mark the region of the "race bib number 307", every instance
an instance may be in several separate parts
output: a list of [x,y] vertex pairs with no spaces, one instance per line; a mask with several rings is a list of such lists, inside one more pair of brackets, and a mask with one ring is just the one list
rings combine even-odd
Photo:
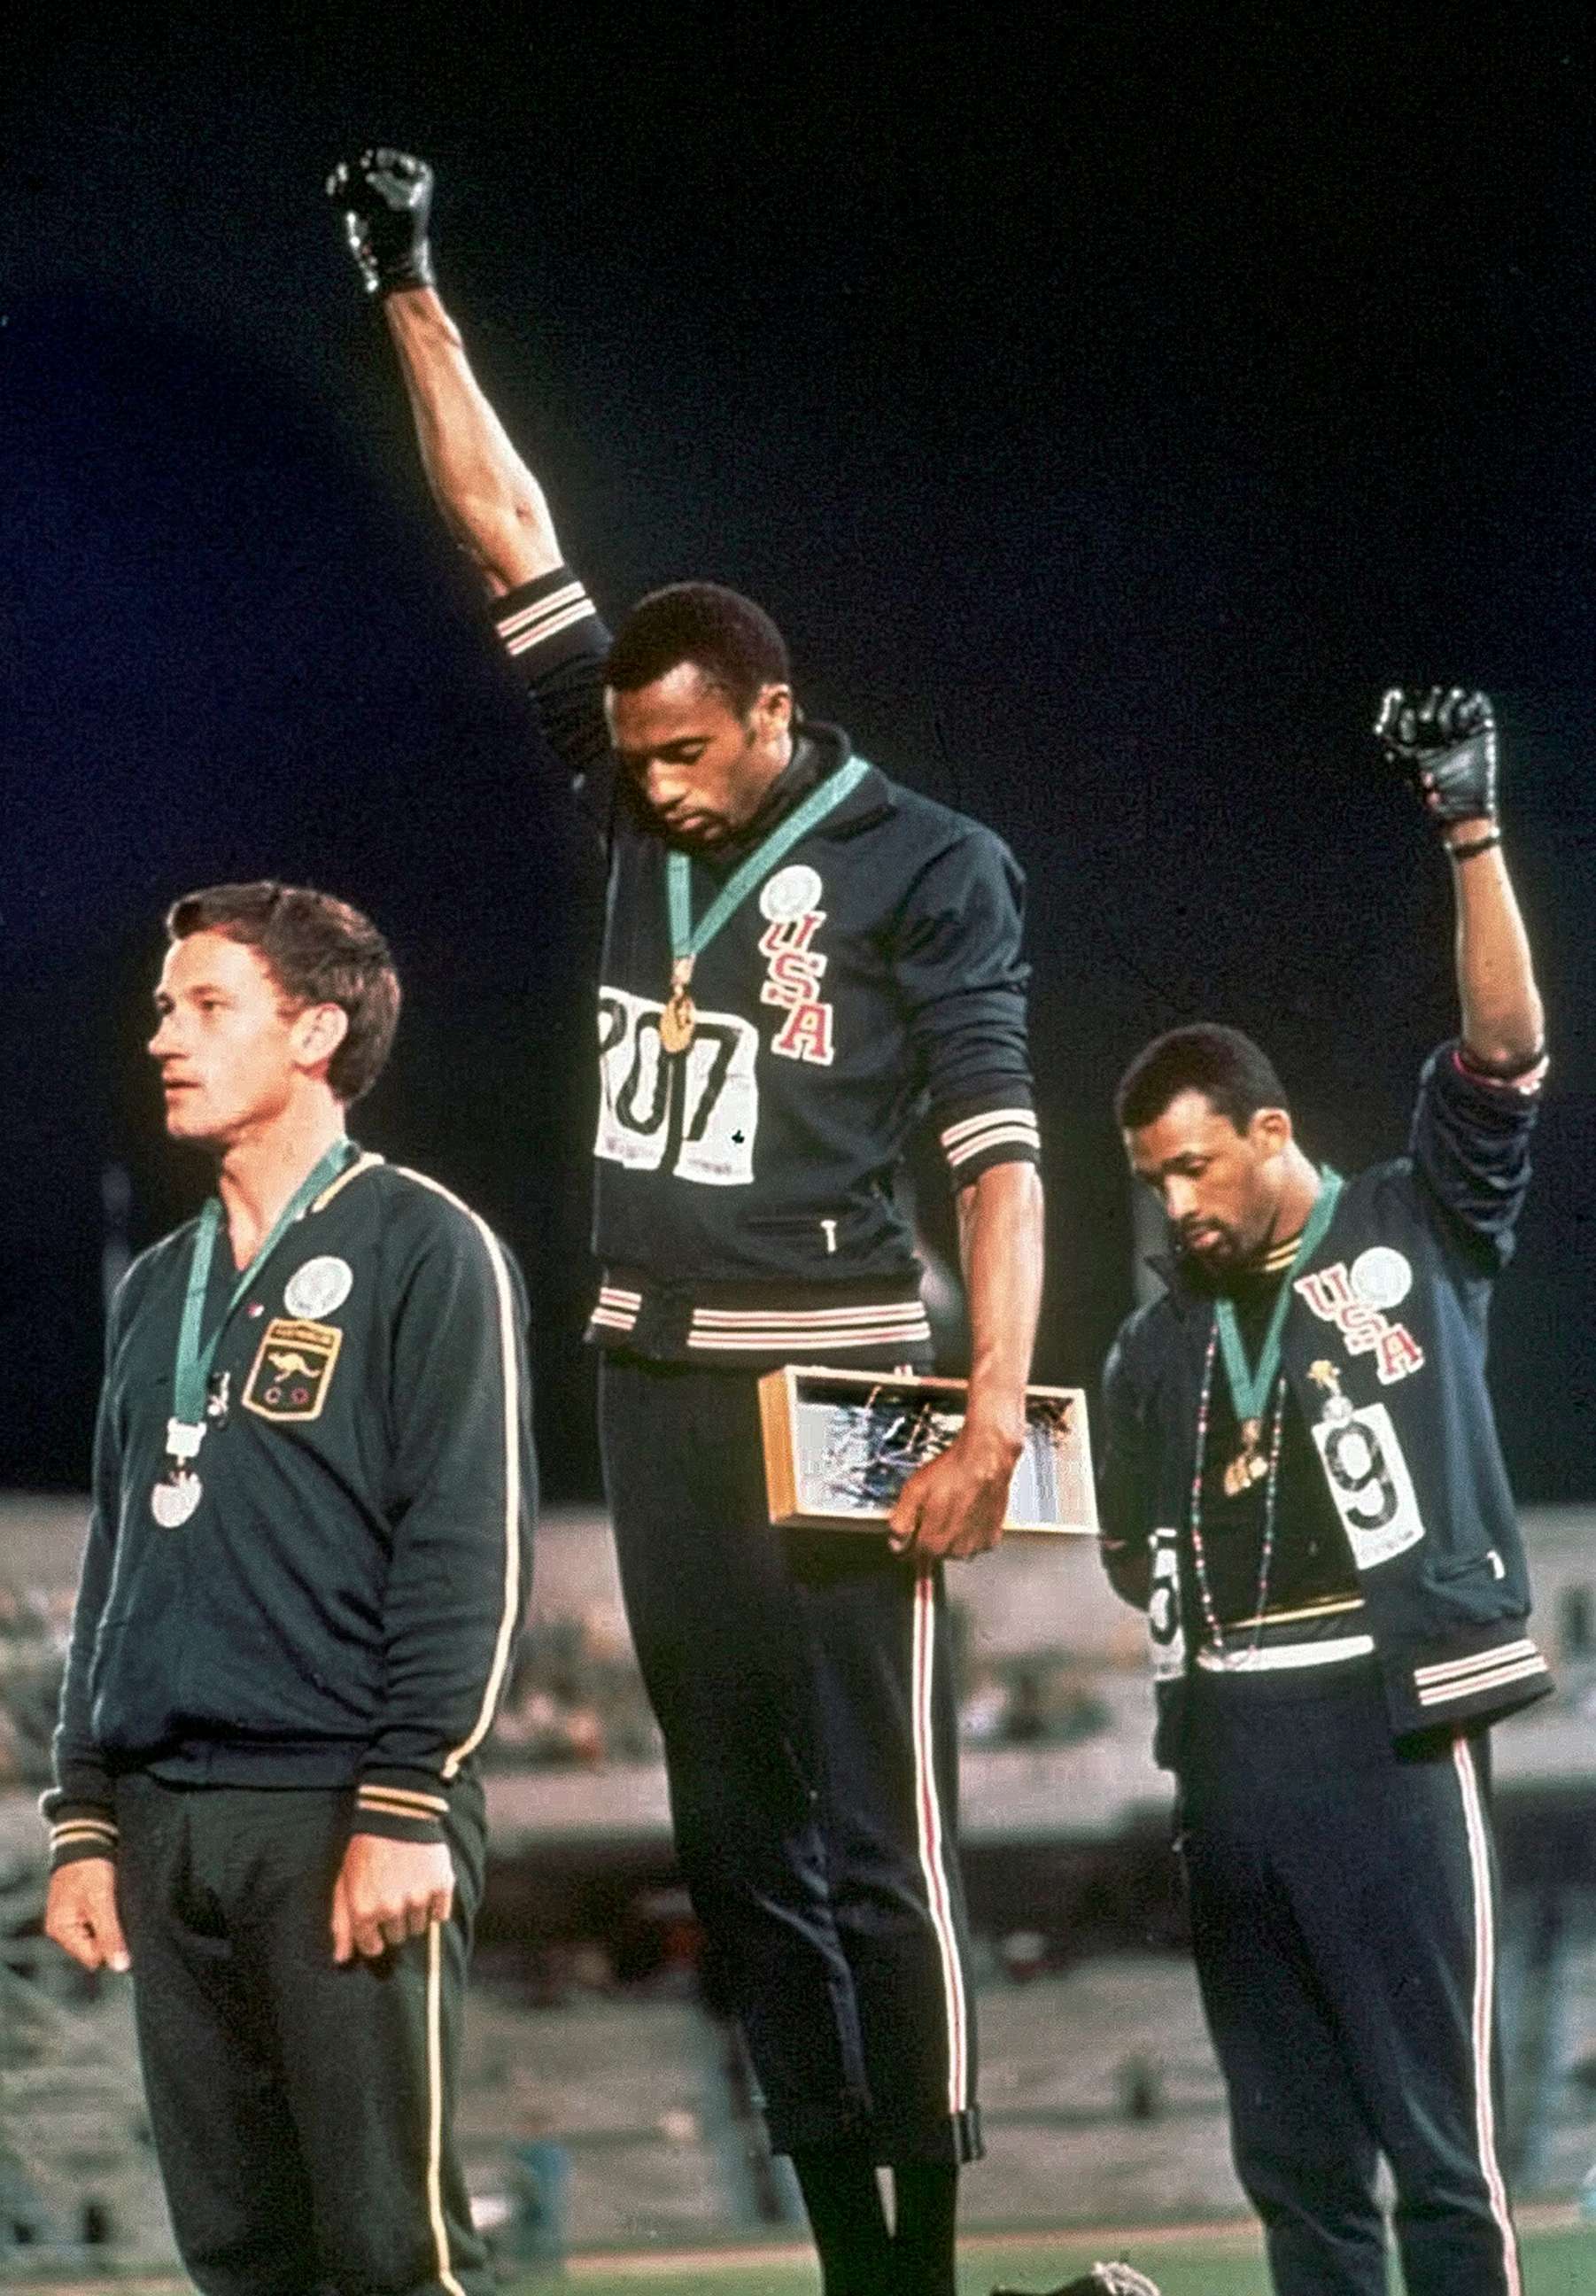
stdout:
[[666,1171],[684,1180],[714,1186],[751,1184],[758,1110],[756,1062],[759,1038],[754,1026],[734,1014],[697,1010],[691,1045],[683,1054],[667,1058],[659,1038],[662,1005],[614,988],[600,991],[598,1013],[601,1095],[595,1155],[638,1169]]

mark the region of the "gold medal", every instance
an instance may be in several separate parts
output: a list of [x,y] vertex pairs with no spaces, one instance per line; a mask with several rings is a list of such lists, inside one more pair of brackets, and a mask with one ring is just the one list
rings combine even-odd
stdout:
[[696,1013],[689,988],[692,969],[692,956],[678,958],[673,964],[669,997],[660,1014],[659,1031],[661,1047],[668,1054],[681,1054],[690,1047],[694,1034]]

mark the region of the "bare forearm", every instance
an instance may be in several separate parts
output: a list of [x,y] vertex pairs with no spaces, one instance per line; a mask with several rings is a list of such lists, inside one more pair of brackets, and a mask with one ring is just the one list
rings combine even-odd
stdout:
[[[1452,865],[1457,908],[1456,959],[1463,1045],[1485,1066],[1509,1069],[1528,1063],[1543,1047],[1544,1019],[1527,936],[1502,850],[1497,847]],[[1482,824],[1463,822],[1448,834],[1448,846],[1469,845],[1481,834]]]
[[972,1340],[967,1424],[992,1426],[1018,1443],[1024,1431],[1024,1389],[1029,1375],[1044,1277],[1044,1202],[1040,1177],[1033,1165],[1013,1161],[992,1168],[959,1193],[958,1203],[961,1250]]
[[432,289],[390,293],[382,306],[406,387],[428,484],[453,535],[476,563],[491,594],[499,595],[559,566],[562,556],[543,489],[517,452],[471,369],[458,330]]
[[972,1341],[971,1371],[963,1426],[952,1445],[907,1480],[890,1515],[892,1548],[929,1559],[962,1559],[988,1550],[1001,1541],[1008,1492],[1024,1438],[1024,1398],[1040,1301],[1043,1259],[1043,1193],[1034,1167],[1015,1162],[992,1168],[960,1191],[956,1203]]

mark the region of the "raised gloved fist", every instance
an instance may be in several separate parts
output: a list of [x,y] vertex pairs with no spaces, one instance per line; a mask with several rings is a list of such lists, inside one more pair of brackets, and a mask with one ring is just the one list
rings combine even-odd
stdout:
[[[1094,2264],[1089,2272],[1078,2276],[1044,2296],[1160,2296],[1157,2285],[1148,2276],[1121,2260]],[[1025,2296],[1025,2292],[994,2287],[991,2296]]]
[[341,213],[346,238],[369,293],[385,295],[398,290],[432,286],[435,283],[427,234],[435,177],[427,162],[403,152],[383,147],[365,150],[356,161],[340,161],[327,179],[326,194]]
[[1496,816],[1497,754],[1495,728],[1489,698],[1481,692],[1433,687],[1423,690],[1392,689],[1385,694],[1374,730],[1387,758],[1410,779],[1437,823],[1443,827],[1475,818],[1494,822]]

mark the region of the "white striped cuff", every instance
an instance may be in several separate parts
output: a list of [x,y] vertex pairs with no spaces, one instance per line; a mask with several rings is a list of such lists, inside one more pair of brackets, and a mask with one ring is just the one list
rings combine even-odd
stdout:
[[446,1815],[450,1806],[446,1795],[368,1783],[358,1786],[356,1799],[358,1809],[397,1816],[430,1820]]
[[589,1321],[593,1324],[626,1333],[634,1328],[642,1304],[641,1292],[607,1284],[601,1287],[597,1303],[591,1312]]
[[1507,1660],[1486,1669],[1480,1669],[1457,1681],[1420,1689],[1418,1694],[1420,1705],[1427,1709],[1450,1702],[1455,1702],[1502,1689],[1550,1673],[1546,1660],[1537,1651],[1530,1657]]
[[1038,1127],[1034,1111],[1027,1107],[989,1110],[962,1119],[940,1131],[940,1141],[950,1169],[955,1171],[976,1157],[989,1156],[993,1150],[1011,1149],[1024,1152],[1027,1159],[1036,1158],[1041,1151]]
[[1443,1660],[1414,1668],[1414,1682],[1418,1687],[1451,1682],[1485,1669],[1491,1669],[1505,1660],[1539,1655],[1535,1643],[1527,1636],[1455,1659]]
[[585,619],[596,617],[596,611],[582,583],[574,578],[552,592],[495,618],[495,627],[508,653],[516,657],[534,652]]
[[82,1816],[61,1821],[51,1827],[50,1846],[53,1856],[67,1848],[91,1845],[109,1855],[114,1852],[119,1837],[117,1824],[109,1818]]

